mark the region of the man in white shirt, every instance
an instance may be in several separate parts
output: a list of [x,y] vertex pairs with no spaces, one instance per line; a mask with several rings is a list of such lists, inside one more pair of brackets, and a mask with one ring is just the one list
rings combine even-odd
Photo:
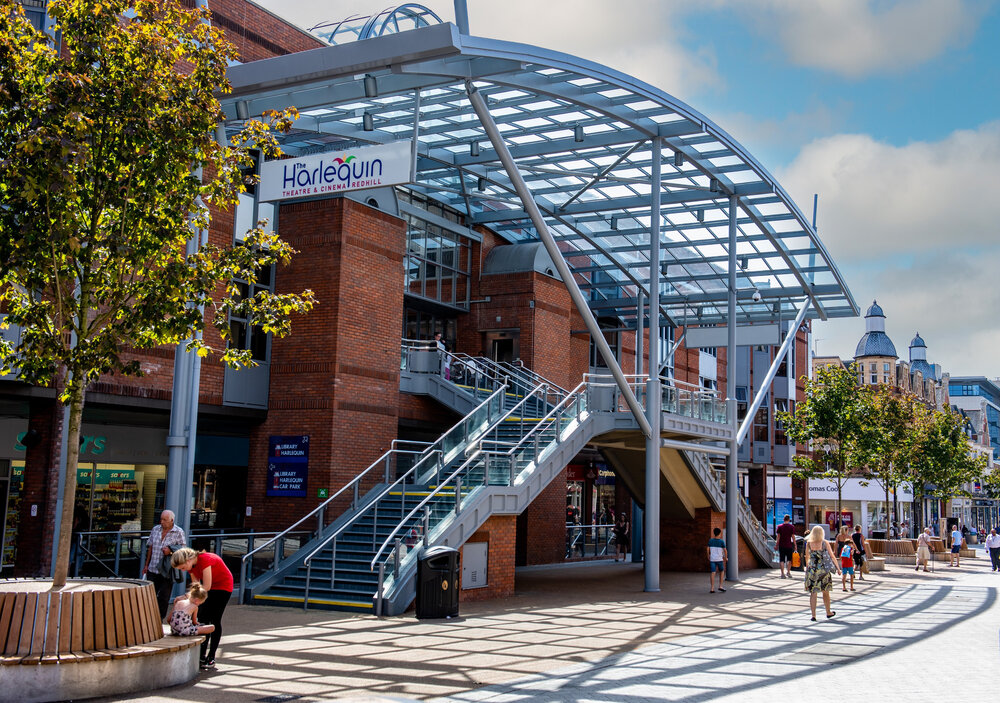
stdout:
[[991,530],[985,541],[985,545],[989,552],[992,566],[992,571],[995,572],[1000,571],[1000,535],[998,535],[996,529],[991,529]]
[[147,559],[142,571],[142,575],[153,583],[156,590],[161,619],[165,617],[169,604],[169,600],[173,586],[172,580],[165,574],[160,574],[160,567],[163,557],[170,555],[175,548],[184,546],[186,541],[184,531],[175,524],[175,514],[170,510],[162,510],[159,524],[153,527],[147,545]]

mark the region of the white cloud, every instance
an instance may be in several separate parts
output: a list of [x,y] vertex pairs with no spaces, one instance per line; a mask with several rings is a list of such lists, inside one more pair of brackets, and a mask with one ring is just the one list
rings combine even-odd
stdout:
[[[470,30],[473,35],[525,43],[582,57],[637,77],[682,99],[695,93],[722,87],[714,55],[705,42],[691,51],[683,47],[680,41],[683,26],[678,19],[683,3],[648,0],[631,0],[623,5],[600,0],[507,0],[503,3],[472,0],[468,3]],[[312,26],[321,21],[342,19],[357,14],[368,14],[383,7],[368,0],[341,0],[333,5],[325,0],[300,0],[292,4],[281,0],[256,0],[260,5],[304,27]],[[445,22],[454,21],[454,6],[452,0],[423,0]]]
[[[886,332],[895,345],[898,356],[907,361],[909,357],[908,345],[918,331],[926,342],[928,362],[941,364],[944,371],[954,375],[973,375],[1000,376],[1000,363],[996,351],[1000,346],[1000,326],[996,324],[995,313],[1000,307],[1000,288],[996,284],[996,263],[1000,258],[1000,245],[975,251],[955,251],[920,258],[910,265],[896,264],[881,270],[848,266],[843,271],[863,313],[875,298],[886,313]],[[863,317],[845,320],[814,323],[815,346],[819,354],[851,358],[865,329]]]
[[827,71],[852,79],[873,74],[893,73],[919,65],[938,56],[947,50],[964,44],[971,38],[988,5],[988,0],[863,0],[762,0],[748,2],[740,0],[733,7],[751,17],[760,33],[777,41],[793,63]]
[[819,193],[818,231],[837,261],[862,261],[965,247],[995,241],[1000,220],[1000,199],[989,192],[1000,169],[1000,122],[992,122],[973,130],[958,130],[939,142],[917,142],[900,147],[879,142],[866,135],[839,135],[821,139],[807,145],[788,167],[777,173],[778,179],[798,203],[811,203],[812,193]]

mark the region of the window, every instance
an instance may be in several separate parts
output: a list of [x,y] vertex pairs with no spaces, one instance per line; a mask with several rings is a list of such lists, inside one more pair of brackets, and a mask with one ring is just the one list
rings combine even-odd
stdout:
[[[619,344],[620,336],[617,330],[618,321],[614,319],[598,319],[599,327],[604,330],[603,335],[610,348],[615,359],[620,361],[620,349]],[[605,361],[600,353],[596,344],[591,339],[590,350],[590,364],[591,368],[607,368]]]
[[[469,273],[471,262],[471,238],[412,214],[404,214],[407,225],[407,251],[404,263],[404,293],[462,308],[468,309],[471,295],[471,284]],[[457,222],[460,218],[457,212],[423,196],[403,189],[397,189],[398,199],[449,221]]]
[[736,387],[735,398],[737,402],[737,418],[738,422],[742,423],[746,416],[748,408],[748,391],[747,387]]
[[769,427],[769,407],[766,398],[755,415],[753,423],[754,441],[768,443],[770,438]]
[[870,376],[870,383],[873,384],[877,384],[878,382],[878,377],[877,373],[872,373]]
[[890,364],[888,363],[884,363],[883,366],[883,372],[887,374],[890,370]]
[[789,401],[784,399],[775,399],[775,412],[776,414],[774,440],[776,445],[779,444],[786,445],[790,443],[785,433],[783,425],[777,418],[777,412],[788,412],[791,405]]
[[[232,348],[241,349],[249,349],[254,361],[263,362],[269,360],[269,335],[247,318],[235,314],[230,316],[230,328],[231,338],[229,343]],[[273,291],[272,279],[273,267],[265,267],[258,272],[256,281],[252,284],[246,281],[236,281],[239,291],[239,299],[245,299],[263,291]]]

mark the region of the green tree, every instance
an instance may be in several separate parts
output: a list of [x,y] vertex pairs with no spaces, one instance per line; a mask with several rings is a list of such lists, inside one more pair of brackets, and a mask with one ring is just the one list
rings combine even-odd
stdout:
[[964,485],[983,478],[987,461],[986,457],[973,451],[966,430],[966,421],[960,414],[950,409],[939,411],[918,406],[916,427],[908,470],[908,479],[912,483],[915,503],[918,495],[942,499],[969,494]]
[[[18,372],[24,381],[54,387],[69,409],[67,470],[55,570],[55,587],[62,587],[67,575],[81,421],[87,386],[103,373],[140,374],[138,362],[128,356],[131,351],[185,342],[203,356],[214,350],[199,336],[209,319],[227,342],[229,314],[236,313],[278,337],[290,331],[290,314],[311,309],[313,293],[241,296],[232,279],[255,281],[261,268],[288,261],[293,250],[259,225],[239,245],[187,247],[189,238],[208,231],[212,208],[231,208],[245,186],[239,169],[252,163],[251,148],[269,157],[279,154],[273,129],[288,129],[295,110],[271,114],[268,122],[251,121],[229,145],[215,140],[223,117],[217,95],[227,92],[226,68],[236,51],[210,23],[207,11],[184,9],[177,0],[52,0],[48,7],[60,45],[32,28],[14,0],[0,0],[0,301],[8,323],[21,327],[19,344],[2,348],[3,373]],[[233,367],[252,363],[248,351],[221,348],[221,358]]]
[[867,393],[857,385],[858,373],[853,364],[851,368],[829,365],[818,369],[814,379],[805,379],[805,400],[797,404],[794,414],[782,412],[776,414],[776,419],[783,424],[788,437],[797,443],[810,444],[811,452],[796,454],[794,460],[798,469],[790,472],[793,477],[802,479],[819,478],[833,480],[837,486],[837,504],[838,516],[842,514],[842,488],[848,478],[858,450],[858,444],[867,412]]
[[914,444],[918,401],[911,394],[900,394],[888,386],[879,386],[876,390],[868,390],[854,459],[858,465],[864,467],[865,477],[862,482],[866,484],[869,479],[874,480],[884,489],[887,521],[887,526],[899,518],[895,512],[889,517],[889,493],[895,494],[901,485],[908,482],[908,468]]

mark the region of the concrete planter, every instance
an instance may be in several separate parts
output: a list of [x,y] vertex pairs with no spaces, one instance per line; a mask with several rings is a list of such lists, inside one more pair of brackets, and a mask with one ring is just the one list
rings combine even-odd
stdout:
[[200,637],[164,637],[153,586],[149,582],[115,579],[70,580],[63,589],[53,591],[49,579],[0,581],[0,673],[6,698],[27,703],[85,698],[147,690],[184,683],[197,675]]

